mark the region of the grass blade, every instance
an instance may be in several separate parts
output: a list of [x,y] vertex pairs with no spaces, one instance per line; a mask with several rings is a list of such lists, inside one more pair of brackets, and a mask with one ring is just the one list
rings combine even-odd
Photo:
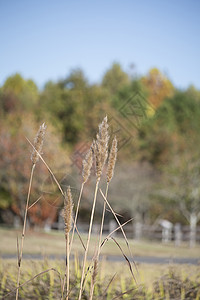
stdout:
[[119,248],[128,265],[133,278],[136,284],[137,284],[137,282],[133,272],[131,264],[128,258],[123,251],[120,245],[116,240],[115,238],[111,237],[111,238],[116,244]]

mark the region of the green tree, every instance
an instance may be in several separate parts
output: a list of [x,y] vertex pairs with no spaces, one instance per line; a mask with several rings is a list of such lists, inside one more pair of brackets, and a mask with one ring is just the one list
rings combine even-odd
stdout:
[[127,73],[123,71],[119,63],[114,63],[111,67],[105,74],[102,80],[102,87],[106,88],[110,93],[112,95],[113,95],[123,87],[129,84],[131,82]]
[[199,127],[200,111],[200,107],[197,101],[193,98],[189,96],[187,92],[183,92],[177,91],[173,97],[165,100],[162,104],[156,111],[155,115],[147,120],[140,129],[140,152],[142,157],[148,160],[153,163],[167,163],[176,151],[178,147],[183,149],[188,146],[187,138],[192,135],[198,137]]
[[46,84],[45,88],[41,95],[40,100],[42,108],[42,115],[48,114],[50,120],[63,134],[63,140],[66,142],[75,143],[79,139],[80,133],[84,127],[85,118],[84,111],[85,94],[88,88],[87,82],[80,70],[73,71],[67,78],[57,83],[50,82]]
[[141,129],[140,135],[141,143],[140,145],[141,157],[155,164],[159,164],[160,170],[162,171],[164,184],[163,195],[166,201],[177,207],[179,212],[186,218],[190,225],[190,246],[194,245],[195,241],[196,227],[198,221],[200,217],[200,167],[199,163],[200,151],[200,138],[199,134],[200,124],[200,106],[197,98],[193,96],[194,94],[187,91],[183,92],[177,91],[173,98],[164,101],[158,109],[154,117],[145,124]]
[[6,113],[14,110],[15,111],[29,110],[30,111],[34,109],[38,102],[38,90],[36,85],[31,79],[27,80],[23,79],[21,75],[17,73],[18,74],[8,77],[1,89],[1,109]]

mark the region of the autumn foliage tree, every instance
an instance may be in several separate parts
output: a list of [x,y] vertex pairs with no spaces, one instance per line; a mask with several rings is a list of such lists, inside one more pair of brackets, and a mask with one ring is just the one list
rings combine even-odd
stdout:
[[172,84],[169,79],[160,72],[157,68],[154,68],[150,70],[146,76],[142,78],[142,82],[146,88],[149,94],[148,99],[149,102],[156,108],[160,106],[164,99],[171,97],[172,97],[174,90],[174,88]]
[[[12,223],[12,216],[17,215],[23,220],[24,209],[28,186],[28,182],[30,174],[31,162],[30,156],[31,156],[32,149],[27,140],[26,136],[32,143],[39,127],[39,124],[35,122],[31,115],[22,115],[12,114],[3,121],[1,119],[0,130],[0,183],[0,204],[1,216],[5,222]],[[43,225],[49,217],[51,222],[54,219],[57,212],[56,207],[51,205],[55,199],[51,199],[51,195],[46,194],[44,199],[43,187],[42,184],[49,175],[47,170],[43,163],[40,161],[37,165],[33,182],[31,197],[31,204],[41,196],[41,200],[30,210],[29,217],[30,224],[31,223]],[[60,146],[61,140],[58,133],[57,134],[50,124],[49,124],[44,146],[44,155],[45,159],[51,166],[55,170],[61,172],[68,172],[69,170],[68,150],[63,151]],[[11,212],[10,219],[6,219],[8,211]]]

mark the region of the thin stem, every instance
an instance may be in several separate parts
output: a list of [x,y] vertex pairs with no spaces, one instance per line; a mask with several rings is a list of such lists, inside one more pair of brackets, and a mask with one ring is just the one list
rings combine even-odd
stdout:
[[59,277],[60,281],[61,289],[61,300],[63,300],[62,287],[62,282],[61,275],[55,268],[51,268],[49,269],[48,269],[39,273],[19,286],[5,295],[5,297],[6,297],[13,293],[20,288],[32,281],[36,278],[50,271],[53,271],[57,273]]
[[62,294],[64,294],[64,290],[66,282],[67,282],[67,293],[66,300],[68,300],[69,292],[69,233],[67,233],[66,244],[66,266],[64,278],[63,283],[62,290]]
[[28,210],[32,208],[42,197],[41,195],[33,204],[28,207]]
[[[99,236],[99,242],[97,252],[97,261],[99,261],[99,257],[101,248],[101,243],[103,230],[105,215],[106,206],[106,202],[104,200],[103,208],[101,224]],[[91,281],[90,292],[90,298],[88,299],[92,300],[94,291],[95,282]],[[109,184],[107,181],[106,191],[105,195],[106,199],[107,199]]]
[[107,199],[103,193],[101,189],[100,188],[100,192],[104,200],[108,206],[117,222],[120,227],[121,231],[123,235],[128,249],[131,257],[133,261],[135,268],[137,272],[138,275],[139,273],[137,267],[133,259],[133,257],[129,244],[128,240],[124,231],[121,225],[121,224],[118,219],[114,211],[109,203]]
[[80,203],[83,191],[84,183],[82,183],[79,195],[79,197],[78,201],[75,215],[74,224],[73,228],[72,233],[70,244],[69,252],[70,254],[72,246],[74,235],[74,234],[76,226],[78,215]]
[[66,240],[67,244],[67,249],[66,250],[67,254],[66,252],[67,258],[67,267],[66,265],[67,269],[67,293],[66,300],[68,300],[69,292],[69,232],[67,235],[67,242]]
[[35,168],[35,164],[32,165],[32,166],[30,178],[28,192],[27,196],[25,212],[24,219],[23,229],[22,233],[21,242],[21,246],[20,253],[18,261],[18,270],[17,283],[16,300],[18,300],[19,289],[18,289],[20,281],[20,276],[21,264],[23,251],[23,247],[25,235],[26,225],[27,219],[27,215],[29,203],[30,196],[32,184],[34,170]]
[[[60,191],[64,198],[65,195],[64,192],[61,187],[58,181],[50,168],[41,155],[30,141],[27,137],[25,137],[26,139],[36,152],[41,160],[44,164],[48,170],[50,174],[51,174],[53,179],[58,187]],[[83,246],[83,247],[85,251],[85,247],[80,235],[76,226],[75,226],[80,240]],[[74,223],[73,217],[72,220]]]
[[101,249],[107,240],[108,241],[113,233],[117,231],[119,229],[121,229],[121,227],[125,226],[125,225],[133,220],[133,218],[130,219],[116,228],[105,237],[101,244]]
[[99,180],[97,180],[96,183],[95,191],[94,195],[92,211],[91,212],[90,223],[89,227],[87,243],[84,257],[82,273],[81,281],[80,286],[79,296],[78,300],[81,300],[82,293],[83,289],[83,285],[84,275],[86,263],[87,257],[89,246],[90,241],[91,233],[93,222],[93,220],[95,208],[97,196],[97,193],[99,184]]
[[30,141],[26,136],[26,138],[27,140],[36,152],[37,154],[40,158],[48,170],[52,176],[60,191],[63,196],[64,196],[64,193],[59,183],[54,174],[43,158],[41,155]]
[[[100,232],[99,238],[98,253],[98,259],[99,257],[101,244],[103,229],[105,214],[106,207],[106,203],[104,200],[104,203],[102,217]],[[107,183],[105,196],[107,200],[108,191],[109,187],[109,183]]]

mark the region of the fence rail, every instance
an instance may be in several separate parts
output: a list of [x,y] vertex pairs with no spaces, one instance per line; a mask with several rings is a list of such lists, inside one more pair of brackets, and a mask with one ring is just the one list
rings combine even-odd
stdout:
[[[131,239],[135,239],[139,240],[144,238],[153,241],[159,241],[164,243],[169,242],[174,242],[177,246],[181,244],[181,242],[187,242],[191,243],[191,232],[189,226],[182,226],[179,224],[172,225],[167,228],[158,224],[150,226],[151,225],[147,225],[140,223],[136,223],[124,226],[124,230],[127,237]],[[103,234],[107,234],[111,232],[118,227],[117,223],[113,220],[108,224],[104,224]],[[80,233],[84,233],[88,232],[89,225],[85,223],[77,223],[77,227]],[[193,234],[193,242],[200,242],[200,226],[197,226],[195,236]],[[61,222],[57,223],[54,223],[51,228],[61,230],[64,228],[64,224]],[[98,234],[100,229],[100,224],[93,224],[92,234]],[[120,229],[113,234],[116,236],[123,236]]]

